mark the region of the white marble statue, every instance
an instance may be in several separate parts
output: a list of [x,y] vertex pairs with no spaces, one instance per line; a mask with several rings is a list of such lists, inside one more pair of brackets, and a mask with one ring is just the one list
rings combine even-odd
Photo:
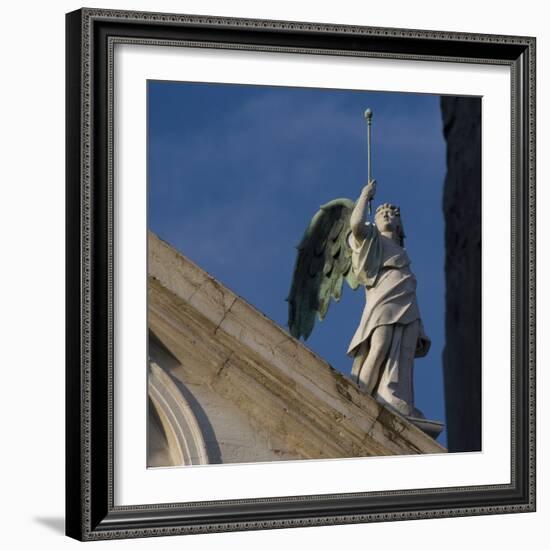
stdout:
[[351,375],[360,388],[404,416],[421,419],[423,415],[414,405],[413,372],[414,358],[426,355],[431,343],[424,332],[416,297],[416,279],[410,268],[410,260],[404,246],[404,231],[399,208],[386,202],[377,208],[373,224],[368,218],[368,206],[376,191],[376,182],[372,179],[364,188],[356,202],[346,199],[337,199],[323,205],[311,221],[300,243],[289,298],[289,328],[294,337],[307,339],[313,330],[316,316],[323,320],[332,299],[339,301],[345,279],[353,289],[364,286],[366,294],[366,304],[358,327],[348,348],[348,354],[354,358]]
[[413,374],[414,357],[426,356],[430,347],[430,341],[425,335],[416,298],[416,279],[410,268],[410,260],[404,246],[405,235],[399,208],[390,204],[381,204],[376,210],[374,223],[369,220],[370,206],[376,192],[376,183],[372,177],[371,142],[372,111],[368,108],[364,114],[367,125],[368,183],[363,189],[357,201],[344,198],[336,199],[322,206],[312,219],[297,247],[298,251],[289,297],[289,331],[297,338],[307,339],[313,330],[316,316],[322,321],[327,312],[331,299],[340,300],[344,279],[353,290],[363,285],[366,292],[366,304],[358,327],[348,348],[348,354],[354,358],[351,375],[361,388],[398,413],[409,418],[436,437],[444,425],[435,421],[424,421],[423,415],[414,405]]
[[348,354],[354,357],[351,375],[361,388],[405,416],[424,417],[414,406],[413,371],[414,358],[426,356],[430,347],[430,341],[424,332],[416,297],[416,279],[410,268],[410,260],[404,246],[404,231],[399,208],[390,204],[382,204],[376,210],[374,224],[368,220],[367,205],[374,198],[377,182],[371,181],[363,190],[350,216],[350,232],[348,236],[348,243],[352,252],[352,270],[360,284],[365,287],[366,303],[361,320],[348,348]]

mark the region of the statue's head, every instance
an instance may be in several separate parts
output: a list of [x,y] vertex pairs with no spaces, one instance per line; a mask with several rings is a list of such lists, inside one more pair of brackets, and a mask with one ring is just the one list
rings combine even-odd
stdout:
[[380,232],[391,232],[397,239],[400,246],[404,246],[405,233],[404,230],[399,207],[389,203],[384,203],[377,208],[375,214],[375,224]]

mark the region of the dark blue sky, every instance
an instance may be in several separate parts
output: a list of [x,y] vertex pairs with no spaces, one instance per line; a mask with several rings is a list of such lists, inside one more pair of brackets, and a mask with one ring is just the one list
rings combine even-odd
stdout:
[[[438,96],[400,93],[151,81],[148,85],[148,216],[149,228],[276,322],[286,328],[287,302],[297,245],[309,221],[321,204],[342,196],[355,200],[367,181],[366,124],[362,114],[368,106],[373,110],[373,174],[379,183],[374,208],[383,201],[399,204],[407,238],[405,243],[418,281],[418,299],[426,332],[433,341],[428,357],[415,361],[416,405],[431,419],[444,420],[442,353],[444,342],[444,228],[441,204],[445,171],[445,150]],[[306,345],[347,376],[352,362],[345,352],[359,321],[364,304],[364,291],[345,288],[341,302],[331,305],[326,320],[318,322]],[[446,445],[446,433],[438,439]]]

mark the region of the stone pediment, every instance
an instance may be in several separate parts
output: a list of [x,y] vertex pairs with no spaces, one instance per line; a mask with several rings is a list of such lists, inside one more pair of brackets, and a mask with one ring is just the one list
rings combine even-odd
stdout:
[[148,302],[150,382],[149,466],[335,458],[446,452],[444,448],[415,426],[358,389],[355,383],[334,369],[295,338],[169,245],[150,232],[148,239]]

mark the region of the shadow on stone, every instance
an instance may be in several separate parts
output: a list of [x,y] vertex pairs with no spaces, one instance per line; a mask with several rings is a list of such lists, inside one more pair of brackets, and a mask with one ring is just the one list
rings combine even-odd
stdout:
[[[204,409],[187,386],[174,376],[170,375],[173,381],[188,403],[199,425],[206,444],[206,448],[210,464],[218,464],[222,463],[221,452],[213,427]],[[161,363],[166,369],[169,374],[171,370],[181,366],[177,358],[167,349],[156,335],[150,329],[149,334],[149,350],[154,349],[155,353],[162,355],[162,359]]]

